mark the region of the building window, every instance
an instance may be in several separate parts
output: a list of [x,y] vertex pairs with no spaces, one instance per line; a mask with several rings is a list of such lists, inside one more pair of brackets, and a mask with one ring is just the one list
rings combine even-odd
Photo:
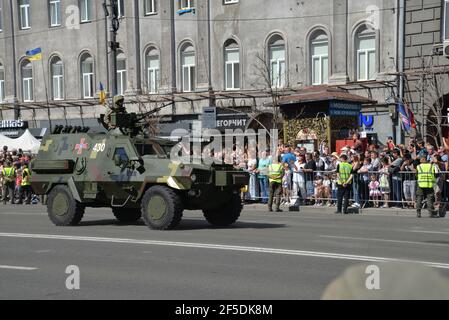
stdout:
[[0,62],[0,103],[4,102],[5,96],[5,74],[3,65]]
[[3,30],[3,14],[2,5],[2,1],[0,1],[0,32],[4,31]]
[[80,18],[81,22],[87,22],[91,20],[91,1],[89,0],[80,0]]
[[179,0],[179,9],[189,9],[194,8],[194,0]]
[[329,49],[329,44],[328,39],[326,34],[320,33],[311,40],[311,66],[312,84],[315,85],[327,84],[329,76],[329,55],[328,57]]
[[375,79],[376,73],[376,49],[375,40],[376,42],[375,34],[365,29],[364,31],[360,32],[356,35],[356,50],[357,80],[362,81]]
[[126,1],[122,0],[118,0],[117,3],[118,9],[117,13],[118,11],[118,17],[124,17],[125,15],[125,9],[124,2]]
[[442,34],[442,40],[445,41],[449,40],[449,20],[448,22],[449,16],[449,0],[445,0],[444,2],[443,15],[443,22],[441,36]]
[[225,84],[226,90],[235,90],[240,89],[240,54],[238,45],[234,42],[230,42],[225,48]]
[[185,92],[191,92],[195,90],[195,52],[193,46],[189,45],[182,50],[181,58],[182,72],[182,90]]
[[54,27],[55,26],[60,26],[61,24],[61,1],[59,0],[50,0],[49,4],[50,14],[50,26]]
[[239,2],[239,0],[224,0],[224,4],[234,4]]
[[52,96],[53,100],[63,100],[64,98],[64,85],[63,68],[63,64],[60,58],[56,57],[52,59],[51,64],[52,87]]
[[156,7],[156,1],[154,0],[145,0],[145,13],[146,15],[155,14],[157,12]]
[[30,61],[28,60],[24,60],[21,65],[22,87],[22,97],[24,102],[30,102],[34,100],[33,85],[33,74],[32,65]]
[[81,60],[82,92],[82,97],[85,98],[93,98],[94,96],[94,65],[93,58],[88,54],[84,54]]
[[30,1],[28,0],[19,0],[19,4],[20,24],[20,28],[23,29],[27,29],[31,28],[30,21]]
[[120,95],[124,95],[127,89],[127,78],[126,63],[126,59],[125,55],[122,53],[117,56],[117,94]]
[[158,92],[159,88],[160,74],[159,76],[160,68],[160,64],[158,51],[155,49],[149,49],[146,55],[147,80],[148,86],[148,93],[153,94]]
[[285,48],[285,44],[283,38],[279,36],[274,36],[269,42],[269,62],[270,72],[271,86],[275,88],[281,88],[285,87],[286,81],[286,69]]

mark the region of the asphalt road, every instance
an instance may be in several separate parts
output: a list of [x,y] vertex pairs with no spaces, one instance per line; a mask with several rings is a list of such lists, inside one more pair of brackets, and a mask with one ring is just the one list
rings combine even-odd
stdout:
[[[186,212],[179,228],[173,231],[151,231],[141,221],[131,225],[118,224],[108,209],[88,209],[80,227],[54,227],[46,215],[45,206],[0,206],[0,299],[194,299],[289,299],[319,299],[328,285],[349,267],[360,264],[372,265],[386,261],[398,261],[423,264],[449,278],[449,219],[416,218],[412,213],[370,212],[359,215],[335,215],[329,210],[304,209],[300,212],[269,214],[262,207],[252,206],[246,208],[236,226],[219,230],[208,225],[199,212]],[[76,265],[80,272],[79,290],[68,290],[66,267]],[[360,279],[360,286],[364,285],[365,279]]]

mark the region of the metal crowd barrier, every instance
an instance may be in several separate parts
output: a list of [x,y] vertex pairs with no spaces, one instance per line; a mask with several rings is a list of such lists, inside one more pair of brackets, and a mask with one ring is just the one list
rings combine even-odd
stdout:
[[[391,208],[397,207],[400,208],[416,209],[416,193],[418,185],[417,178],[417,173],[408,171],[391,173],[387,171],[369,171],[371,172],[353,174],[353,178],[350,195],[350,203],[355,207],[361,210],[368,207]],[[289,179],[284,179],[283,203],[295,203],[298,198],[301,205],[314,205],[331,206],[336,205],[337,199],[337,175],[335,171],[315,171],[312,173],[292,173]],[[449,208],[449,172],[442,171],[437,174],[436,181],[434,188],[435,196],[435,209],[445,211]],[[256,174],[251,174],[250,183],[244,193],[244,200],[260,201],[266,199],[261,195],[260,180]]]

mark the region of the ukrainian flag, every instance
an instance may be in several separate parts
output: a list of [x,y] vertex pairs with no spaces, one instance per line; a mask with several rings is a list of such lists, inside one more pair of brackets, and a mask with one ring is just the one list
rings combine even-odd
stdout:
[[37,61],[42,59],[42,51],[40,47],[33,50],[27,51],[26,54],[27,58],[31,61]]
[[100,104],[104,105],[106,100],[106,95],[103,84],[102,83],[101,81],[100,84],[99,91],[100,89],[99,96]]

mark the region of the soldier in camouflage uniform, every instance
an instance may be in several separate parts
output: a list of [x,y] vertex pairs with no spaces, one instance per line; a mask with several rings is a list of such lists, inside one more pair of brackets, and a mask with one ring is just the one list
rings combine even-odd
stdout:
[[126,109],[123,104],[124,102],[124,96],[122,95],[118,95],[114,97],[113,102],[113,106],[108,108],[109,109],[104,118],[104,122],[107,127],[108,130],[112,130],[115,129],[115,126],[111,125],[111,121],[112,117],[113,114],[124,113],[126,113]]

